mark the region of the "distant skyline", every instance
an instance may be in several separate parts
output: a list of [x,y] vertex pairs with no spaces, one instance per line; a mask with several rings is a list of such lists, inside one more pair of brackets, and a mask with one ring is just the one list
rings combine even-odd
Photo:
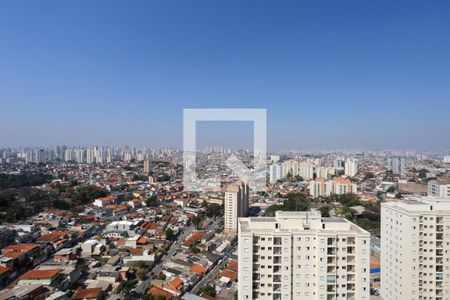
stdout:
[[[267,108],[268,149],[393,149],[450,150],[450,2],[446,1],[282,1],[70,1],[12,1],[0,2],[0,147],[35,145],[127,145],[182,148],[182,117],[184,108]],[[200,147],[218,143],[251,146],[252,131],[249,124],[201,124]]]

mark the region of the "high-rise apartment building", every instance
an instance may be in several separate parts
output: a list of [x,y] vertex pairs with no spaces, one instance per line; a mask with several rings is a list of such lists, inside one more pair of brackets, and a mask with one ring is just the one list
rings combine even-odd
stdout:
[[249,205],[249,186],[245,183],[236,183],[228,186],[225,192],[224,203],[224,228],[225,232],[230,233],[237,233],[238,223],[238,218],[247,216]]
[[346,159],[344,169],[345,175],[353,177],[354,176],[358,173],[358,161],[355,159]]
[[450,299],[450,213],[450,200],[429,197],[416,200],[381,203],[381,286],[383,300],[405,299],[412,300],[439,300]]
[[387,169],[388,171],[392,171],[392,173],[396,175],[405,176],[406,172],[405,163],[405,159],[402,157],[394,157],[388,159]]
[[149,160],[148,158],[144,160],[144,173],[147,175],[149,175],[151,171],[150,158]]
[[28,148],[27,150],[26,148],[25,154],[25,158],[26,164],[28,164],[34,162],[34,155],[33,150]]
[[238,276],[238,300],[252,299],[257,300],[296,300],[321,299],[326,300],[337,299],[346,299],[362,300],[369,299],[370,269],[370,234],[354,224],[343,218],[322,218],[319,212],[287,212],[277,211],[275,217],[266,217],[244,218],[239,219],[238,246],[239,267]]
[[283,171],[282,170],[282,165],[278,163],[276,164],[272,164],[269,168],[269,180],[270,184],[274,184],[278,182],[277,181],[282,179],[283,178],[282,175]]

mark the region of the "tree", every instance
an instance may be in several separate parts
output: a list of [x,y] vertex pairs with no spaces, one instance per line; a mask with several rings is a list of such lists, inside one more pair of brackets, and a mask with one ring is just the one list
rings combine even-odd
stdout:
[[199,225],[202,220],[203,219],[199,216],[195,216],[194,218],[193,216],[192,222],[197,229],[199,228]]
[[210,285],[205,285],[207,286],[204,286],[199,289],[199,293],[200,295],[205,294],[209,296],[214,297],[216,296],[216,291],[214,286]]
[[295,181],[301,182],[305,180],[304,179],[302,176],[298,175],[297,175],[294,177]]
[[330,213],[329,212],[330,210],[328,206],[323,206],[318,209],[321,213],[321,216],[324,217],[330,217]]
[[169,229],[166,229],[165,234],[166,240],[168,240],[172,241],[174,238],[174,233],[172,229],[171,228],[167,228]]
[[136,262],[135,262],[132,267],[137,277],[142,280],[145,279],[147,272],[147,268],[146,264],[140,261]]
[[166,278],[166,275],[162,272],[160,272],[157,277],[158,280],[163,280],[163,282]]
[[126,295],[129,294],[132,289],[137,285],[138,281],[139,280],[134,279],[132,280],[122,281],[118,287],[117,290],[118,293],[122,293]]
[[212,204],[208,204],[206,210],[206,216],[208,217],[212,217],[219,216],[223,215],[223,206],[215,203],[210,203]]
[[425,169],[421,169],[420,171],[419,169],[419,175],[417,175],[421,178],[426,178],[427,174],[429,171]]
[[366,173],[365,178],[364,176],[364,181],[374,178],[375,176],[373,172],[370,172]]
[[160,203],[159,202],[157,199],[157,196],[154,195],[149,197],[145,200],[146,205],[149,207],[155,207],[159,206]]

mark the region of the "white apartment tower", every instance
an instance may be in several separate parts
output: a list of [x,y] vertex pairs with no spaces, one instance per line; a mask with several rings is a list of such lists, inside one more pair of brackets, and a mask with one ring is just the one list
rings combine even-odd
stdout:
[[224,231],[227,233],[237,233],[238,223],[238,218],[247,216],[249,204],[249,186],[245,183],[236,183],[228,186],[225,192],[224,205]]
[[274,184],[278,182],[277,181],[282,179],[282,164],[276,163],[278,164],[272,164],[269,168],[269,180],[270,184]]
[[370,268],[370,234],[344,218],[322,218],[319,212],[287,212],[277,211],[275,217],[240,218],[239,223],[238,244],[238,300],[252,299],[257,300],[298,300],[321,299],[326,300],[337,299],[369,300]]
[[418,300],[439,300],[450,299],[450,199],[429,198],[416,200],[381,203],[381,289],[384,300],[395,300],[399,299]]
[[394,158],[389,158],[388,161],[387,169],[396,175],[404,176],[406,172],[405,165],[405,159],[402,157],[392,157]]
[[353,177],[354,176],[358,173],[358,161],[355,159],[346,159],[344,169],[345,175]]
[[431,196],[441,198],[445,198],[450,199],[450,177],[448,174],[447,176],[439,178],[439,179],[428,182],[428,196]]

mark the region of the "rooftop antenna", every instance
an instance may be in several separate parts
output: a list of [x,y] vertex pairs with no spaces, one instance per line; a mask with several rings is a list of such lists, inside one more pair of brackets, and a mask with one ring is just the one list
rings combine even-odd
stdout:
[[305,230],[309,230],[310,228],[309,218],[309,214],[310,213],[306,212],[306,218],[303,225]]

